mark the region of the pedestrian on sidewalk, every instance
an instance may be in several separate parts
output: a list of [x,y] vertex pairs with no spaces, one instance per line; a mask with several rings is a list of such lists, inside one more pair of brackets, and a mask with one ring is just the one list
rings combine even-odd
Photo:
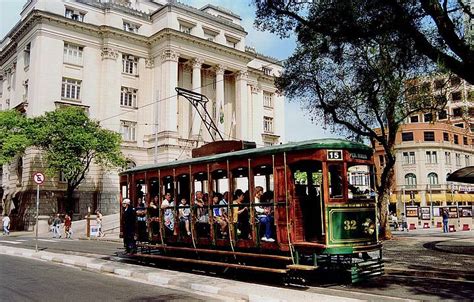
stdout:
[[394,231],[397,231],[399,226],[398,225],[398,219],[395,213],[392,213],[392,220]]
[[61,222],[60,215],[58,212],[55,217],[52,224],[53,226],[53,238],[61,238]]
[[96,211],[96,221],[97,233],[97,237],[103,237],[104,235],[103,231],[102,230],[102,224],[103,216],[98,208]]
[[132,254],[136,253],[135,233],[135,229],[136,217],[135,210],[130,203],[130,199],[124,199],[122,203],[124,209],[122,217],[123,221],[123,235],[124,245],[126,252]]
[[10,233],[9,229],[10,227],[10,219],[8,215],[6,215],[2,218],[3,228],[3,235],[9,235]]
[[405,231],[405,228],[407,232],[409,231],[407,223],[407,219],[406,218],[405,213],[402,213],[401,215],[402,231]]
[[64,226],[65,234],[65,238],[72,239],[71,237],[72,235],[72,231],[71,226],[72,228],[72,222],[71,217],[67,214],[65,215]]
[[448,227],[449,219],[449,214],[447,209],[443,209],[442,213],[443,223],[443,231],[444,233],[448,233],[449,231]]

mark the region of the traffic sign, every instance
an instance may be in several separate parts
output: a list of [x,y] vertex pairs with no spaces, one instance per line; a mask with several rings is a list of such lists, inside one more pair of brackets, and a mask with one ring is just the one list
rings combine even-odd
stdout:
[[39,185],[43,183],[45,179],[44,175],[40,172],[36,172],[33,176],[33,179],[35,183]]

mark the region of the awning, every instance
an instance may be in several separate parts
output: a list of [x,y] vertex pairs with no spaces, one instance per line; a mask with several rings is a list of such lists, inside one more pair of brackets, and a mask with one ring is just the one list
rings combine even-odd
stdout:
[[[408,203],[412,202],[412,199],[410,198],[410,194],[405,194],[405,196],[401,195],[400,197],[402,202]],[[413,202],[420,203],[421,201],[421,194],[415,194],[414,197]]]
[[426,200],[429,202],[433,201],[434,202],[444,202],[448,199],[447,198],[446,194],[431,194],[427,193],[426,196]]
[[451,181],[467,183],[474,183],[474,166],[470,166],[454,171],[447,179],[447,181]]

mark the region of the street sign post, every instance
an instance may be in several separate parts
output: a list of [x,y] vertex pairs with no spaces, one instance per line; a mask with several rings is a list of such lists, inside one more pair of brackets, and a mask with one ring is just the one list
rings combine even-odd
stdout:
[[39,208],[39,186],[44,183],[45,178],[43,174],[39,172],[35,172],[37,173],[34,173],[33,178],[34,181],[37,185],[36,207],[36,252],[38,252],[38,230],[39,224],[38,226]]

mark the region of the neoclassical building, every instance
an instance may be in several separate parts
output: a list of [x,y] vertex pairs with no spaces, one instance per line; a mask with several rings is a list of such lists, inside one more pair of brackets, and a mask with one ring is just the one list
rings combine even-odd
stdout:
[[[175,1],[155,0],[30,0],[24,5],[19,22],[12,28],[0,43],[0,109],[16,109],[29,116],[37,116],[61,106],[80,106],[104,127],[120,132],[123,137],[122,149],[131,165],[177,160],[189,157],[191,149],[213,139],[215,132],[209,134],[199,114],[186,98],[177,95],[176,87],[192,90],[207,97],[206,109],[224,138],[254,141],[259,147],[284,142],[284,97],[277,94],[273,79],[281,72],[282,65],[277,60],[258,53],[252,48],[246,46],[246,32],[238,15],[224,8],[208,5],[198,9]],[[76,214],[84,214],[88,208],[100,208],[107,213],[116,212],[118,205],[118,185],[116,172],[103,171],[93,166],[85,183],[79,187],[76,204],[72,207],[63,203],[64,184],[60,176],[48,178],[41,194],[41,211],[46,214],[73,209]],[[29,226],[30,206],[34,204],[33,184],[30,178],[32,172],[43,168],[41,154],[29,149],[24,156],[2,168],[3,208],[24,219],[25,228]]]

